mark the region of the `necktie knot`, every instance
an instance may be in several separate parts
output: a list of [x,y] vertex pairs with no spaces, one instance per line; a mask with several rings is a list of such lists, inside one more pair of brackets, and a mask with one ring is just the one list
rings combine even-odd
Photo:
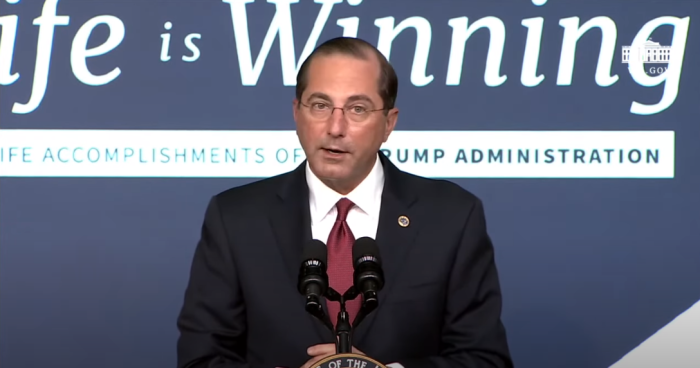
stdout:
[[347,217],[348,214],[351,208],[355,205],[353,202],[346,198],[342,198],[336,203],[336,207],[338,212],[337,221],[346,221]]

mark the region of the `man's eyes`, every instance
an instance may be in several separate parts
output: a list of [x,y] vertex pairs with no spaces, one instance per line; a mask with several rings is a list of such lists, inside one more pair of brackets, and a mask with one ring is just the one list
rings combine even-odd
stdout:
[[[350,112],[358,114],[366,112],[368,108],[362,105],[351,105],[353,106],[348,106],[344,109]],[[309,105],[314,109],[319,110],[323,110],[331,108],[331,105],[327,103],[321,102],[314,102]]]

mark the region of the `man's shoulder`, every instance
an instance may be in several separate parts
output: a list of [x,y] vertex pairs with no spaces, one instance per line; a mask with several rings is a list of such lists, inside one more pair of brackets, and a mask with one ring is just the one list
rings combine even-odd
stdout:
[[258,206],[270,201],[276,196],[280,189],[290,178],[293,172],[288,172],[282,174],[267,178],[262,179],[249,183],[224,190],[214,195],[213,198],[219,206],[227,207],[231,206],[235,207]]
[[444,179],[430,178],[415,175],[407,174],[402,182],[404,186],[414,194],[416,201],[413,207],[419,221],[434,229],[439,229],[438,233],[445,233],[451,231],[462,231],[468,223],[475,221],[479,223],[485,221],[485,214],[483,202],[476,194],[452,181]]
[[476,194],[453,182],[445,179],[439,179],[420,176],[402,171],[402,182],[423,200],[428,200],[435,204],[440,206],[451,207],[458,206],[463,208],[466,205],[473,205],[482,201]]

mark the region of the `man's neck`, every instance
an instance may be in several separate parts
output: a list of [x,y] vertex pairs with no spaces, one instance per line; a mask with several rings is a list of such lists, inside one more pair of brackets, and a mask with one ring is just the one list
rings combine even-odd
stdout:
[[332,180],[320,178],[318,179],[331,189],[340,194],[345,196],[352,192],[361,183],[364,178],[358,180],[354,180],[351,182],[348,180],[344,181],[340,180]]
[[[318,179],[331,189],[340,194],[346,196],[354,190],[367,178],[374,168],[376,162],[372,162],[372,165],[368,165],[368,167],[361,173],[351,178],[343,179],[332,179],[318,177],[320,178]],[[378,156],[376,160],[379,160]]]

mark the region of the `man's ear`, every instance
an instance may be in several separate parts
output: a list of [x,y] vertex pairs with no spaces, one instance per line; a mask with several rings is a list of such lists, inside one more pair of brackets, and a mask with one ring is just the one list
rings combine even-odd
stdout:
[[299,100],[295,98],[293,101],[293,118],[295,122],[295,128],[297,136],[298,136],[298,123],[299,125],[298,114],[300,113],[299,108]]
[[386,127],[383,142],[386,142],[393,131],[394,130],[397,123],[399,110],[398,108],[394,107],[387,113],[386,122]]
[[293,117],[296,123],[297,119],[298,110],[299,102],[297,98],[293,99],[292,108],[293,106]]

